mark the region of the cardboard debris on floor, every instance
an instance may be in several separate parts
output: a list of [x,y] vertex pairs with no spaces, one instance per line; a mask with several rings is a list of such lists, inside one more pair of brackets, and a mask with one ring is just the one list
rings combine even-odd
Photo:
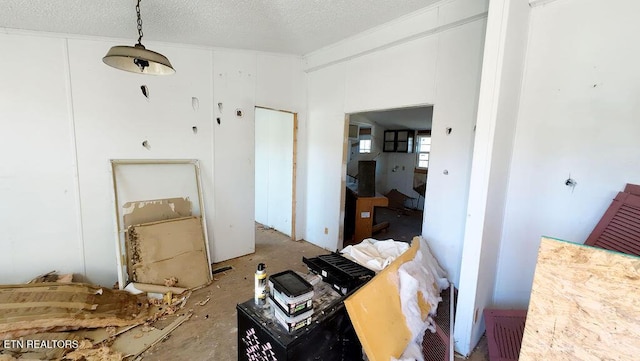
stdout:
[[[132,360],[150,347],[161,341],[179,326],[191,317],[192,311],[181,311],[191,293],[185,292],[178,296],[172,295],[167,305],[160,300],[149,299],[143,295],[133,295],[126,291],[113,290],[85,284],[74,283],[70,284],[39,283],[31,285],[0,286],[0,339],[22,340],[6,347],[0,348],[0,360],[56,360],[109,361]],[[74,330],[65,332],[52,332],[47,330],[67,331]],[[25,328],[26,321],[31,327]],[[19,303],[20,298],[27,302]]]
[[0,339],[12,339],[22,336],[52,330],[70,330],[88,327],[123,326],[142,323],[148,315],[148,304],[145,297],[137,296],[124,291],[114,290],[87,284],[75,283],[64,284],[54,283],[36,283],[23,285],[0,285]]
[[640,287],[640,258],[633,256],[544,237],[540,245],[519,361],[540,360],[557,361],[574,360],[636,360],[640,354]]
[[[8,352],[4,355],[7,360],[14,360],[18,359],[27,360],[58,360],[62,359],[64,354],[75,349],[73,346],[81,344],[82,338],[70,332],[47,332],[20,337],[21,343],[10,339],[8,343],[3,343],[0,349],[0,360],[2,360],[3,352]],[[45,347],[29,347],[32,345],[45,346]],[[55,347],[47,347],[48,346],[57,346]]]
[[69,283],[73,282],[73,274],[65,274],[59,275],[56,271],[52,271],[45,274],[39,276],[26,283],[28,284],[37,283],[52,282],[65,283]]

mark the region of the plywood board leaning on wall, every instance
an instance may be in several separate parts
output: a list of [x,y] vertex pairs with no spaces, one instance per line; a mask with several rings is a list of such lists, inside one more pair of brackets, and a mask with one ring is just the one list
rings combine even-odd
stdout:
[[176,278],[176,286],[188,288],[193,288],[205,285],[211,280],[205,241],[203,236],[202,223],[200,217],[187,217],[130,226],[127,231],[128,247],[132,252],[128,255],[131,260],[131,276],[135,282],[164,285],[165,280]]
[[544,360],[549,361],[565,361],[636,360],[640,354],[640,264],[640,258],[610,251],[543,237],[540,246],[520,356],[520,361]]

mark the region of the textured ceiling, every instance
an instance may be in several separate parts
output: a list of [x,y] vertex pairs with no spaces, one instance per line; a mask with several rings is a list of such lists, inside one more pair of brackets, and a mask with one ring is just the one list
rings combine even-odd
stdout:
[[350,114],[350,122],[355,123],[368,123],[373,122],[386,129],[402,129],[425,130],[429,130],[432,126],[433,106],[427,106],[423,107],[416,107],[367,112]]
[[[144,40],[158,41],[298,54],[305,54],[432,4],[438,0],[142,0],[141,7],[144,35]],[[97,1],[99,0],[0,0],[0,28],[7,28],[132,39],[132,44],[137,40],[135,0]]]

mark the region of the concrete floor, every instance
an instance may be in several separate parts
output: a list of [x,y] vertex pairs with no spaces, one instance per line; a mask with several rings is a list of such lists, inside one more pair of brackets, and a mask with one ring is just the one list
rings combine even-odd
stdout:
[[[213,270],[231,265],[232,269],[215,275],[212,284],[202,289],[194,291],[185,306],[185,310],[193,309],[193,316],[169,335],[165,340],[145,352],[142,356],[144,361],[161,360],[205,360],[226,361],[237,360],[237,349],[236,304],[252,299],[254,283],[253,277],[257,263],[266,263],[268,275],[289,269],[307,273],[307,268],[302,262],[302,257],[312,257],[329,252],[304,241],[295,242],[277,231],[258,227],[256,233],[256,253],[216,264]],[[488,361],[486,342],[481,341],[478,349],[469,359],[473,361]],[[210,296],[210,300],[203,307],[196,303],[206,300]]]

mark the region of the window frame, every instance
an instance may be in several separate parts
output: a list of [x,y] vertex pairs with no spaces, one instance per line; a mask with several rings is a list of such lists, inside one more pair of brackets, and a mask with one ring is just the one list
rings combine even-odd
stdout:
[[[430,161],[431,143],[431,131],[429,130],[427,131],[418,131],[416,135],[415,148],[416,158],[415,169],[420,170],[428,170]],[[429,151],[421,151],[421,138],[429,138]],[[420,160],[420,154],[427,154],[426,166],[420,166],[421,162],[425,162],[425,160]]]

